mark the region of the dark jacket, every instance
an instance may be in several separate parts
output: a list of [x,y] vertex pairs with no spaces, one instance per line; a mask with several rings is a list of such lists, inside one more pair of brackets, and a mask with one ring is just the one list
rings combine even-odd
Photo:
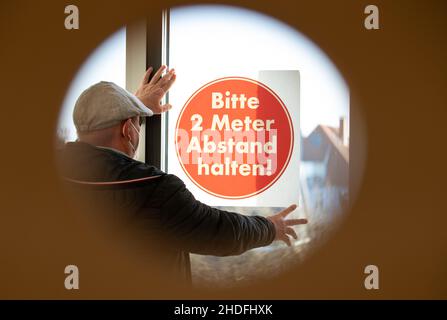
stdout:
[[158,256],[150,261],[166,271],[165,276],[177,278],[183,281],[190,282],[190,270],[189,253],[220,256],[237,255],[253,248],[269,245],[275,237],[274,225],[264,217],[256,216],[246,216],[213,208],[196,200],[180,178],[174,175],[164,173],[155,167],[135,160],[113,150],[97,147],[81,142],[66,143],[60,154],[62,176],[70,187],[81,190],[94,203],[112,208],[105,210],[109,216],[119,214],[128,221],[132,221],[145,236],[146,240],[153,250],[147,253]]

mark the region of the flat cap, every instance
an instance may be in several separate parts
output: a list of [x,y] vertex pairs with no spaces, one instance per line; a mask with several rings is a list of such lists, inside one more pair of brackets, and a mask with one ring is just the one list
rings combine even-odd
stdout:
[[123,120],[137,116],[144,117],[152,116],[153,112],[148,108],[134,95],[114,83],[102,81],[86,89],[79,97],[76,102],[73,113],[73,119],[76,129],[80,132],[85,132],[107,128],[118,124]]

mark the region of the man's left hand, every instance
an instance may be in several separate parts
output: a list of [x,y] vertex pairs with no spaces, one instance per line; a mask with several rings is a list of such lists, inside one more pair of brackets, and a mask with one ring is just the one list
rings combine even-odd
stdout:
[[165,65],[162,65],[155,74],[149,82],[149,78],[153,70],[152,66],[147,70],[144,76],[140,85],[135,94],[142,102],[145,105],[155,113],[153,114],[159,114],[167,111],[173,107],[169,104],[162,105],[161,102],[162,99],[168,91],[176,79],[176,75],[174,69],[170,69],[166,74],[162,76],[163,71],[167,68]]

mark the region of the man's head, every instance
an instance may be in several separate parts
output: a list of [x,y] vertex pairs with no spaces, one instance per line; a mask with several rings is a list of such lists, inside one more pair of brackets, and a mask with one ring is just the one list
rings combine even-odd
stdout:
[[142,119],[139,116],[131,118],[122,121],[117,125],[102,129],[90,131],[78,132],[79,141],[85,142],[97,146],[109,147],[120,151],[133,158],[138,147],[139,143],[139,135],[141,128]]
[[74,121],[78,134],[79,140],[85,142],[98,146],[110,147],[121,151],[133,158],[139,142],[139,133],[141,123],[144,118],[153,114],[139,99],[127,91],[112,83],[108,82],[100,82],[88,88],[81,94],[76,103],[73,114]]

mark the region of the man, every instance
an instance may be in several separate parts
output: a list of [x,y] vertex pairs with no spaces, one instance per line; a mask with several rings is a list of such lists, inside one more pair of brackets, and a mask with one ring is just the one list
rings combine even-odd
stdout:
[[63,176],[70,185],[83,193],[89,203],[101,206],[108,217],[113,218],[118,216],[126,221],[131,221],[145,237],[147,245],[152,248],[146,252],[154,257],[150,262],[158,267],[159,275],[177,281],[190,282],[189,253],[223,256],[240,254],[250,249],[268,245],[274,240],[281,240],[291,246],[289,236],[298,237],[291,226],[308,223],[305,219],[285,219],[287,215],[295,209],[295,204],[277,214],[267,218],[256,216],[250,217],[213,208],[196,200],[178,177],[163,172],[155,167],[133,159],[139,142],[140,123],[143,118],[169,110],[171,105],[161,105],[161,100],[176,79],[175,71],[171,70],[162,75],[167,66],[162,66],[149,82],[152,68],[148,69],[135,95],[129,93],[113,83],[101,82],[92,86],[83,92],[76,102],[73,116],[79,139],[66,145],[61,154]]

